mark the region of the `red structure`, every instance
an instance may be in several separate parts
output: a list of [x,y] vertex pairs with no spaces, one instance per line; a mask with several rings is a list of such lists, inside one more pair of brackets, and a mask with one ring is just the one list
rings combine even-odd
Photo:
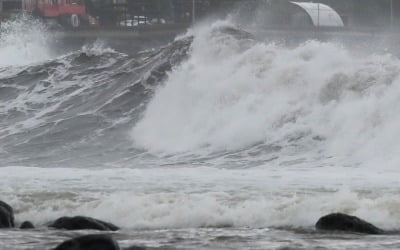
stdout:
[[70,26],[76,28],[82,25],[82,20],[87,20],[86,10],[84,0],[23,0],[23,10],[44,18],[56,18],[61,24]]

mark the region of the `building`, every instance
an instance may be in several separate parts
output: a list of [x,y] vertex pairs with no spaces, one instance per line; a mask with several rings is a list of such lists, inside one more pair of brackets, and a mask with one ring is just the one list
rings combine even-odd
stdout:
[[88,14],[98,18],[102,26],[119,26],[130,27],[148,24],[161,24],[184,23],[190,23],[197,17],[201,17],[205,15],[209,9],[209,0],[87,0],[85,1]]
[[268,1],[259,1],[247,2],[238,15],[244,22],[257,27],[268,29],[317,29],[321,28],[328,29],[336,29],[344,27],[344,22],[342,17],[335,9],[328,5],[316,1],[312,2],[291,0],[272,0]]
[[[79,16],[83,25],[91,23],[87,20],[98,20],[98,25],[105,26],[132,27],[149,24],[188,24],[207,14],[221,13],[228,13],[238,6],[248,12],[242,16],[248,19],[258,18],[257,23],[265,23],[265,26],[281,27],[300,26],[324,26],[321,19],[324,15],[326,20],[339,16],[345,26],[354,27],[382,27],[395,26],[400,23],[400,0],[272,0],[75,0],[85,5],[86,14]],[[0,17],[7,18],[21,10],[25,1],[38,2],[42,5],[47,5],[52,8],[60,8],[64,0],[0,0]],[[73,13],[68,16],[63,15],[60,19],[71,20]],[[39,17],[49,18],[48,16],[35,13]],[[70,3],[74,0],[65,0]]]
[[342,19],[338,13],[331,7],[325,4],[310,2],[297,2],[291,1],[290,3],[298,7],[297,11],[291,16],[291,22],[293,26],[305,25],[309,25],[315,27],[344,27],[344,23]]

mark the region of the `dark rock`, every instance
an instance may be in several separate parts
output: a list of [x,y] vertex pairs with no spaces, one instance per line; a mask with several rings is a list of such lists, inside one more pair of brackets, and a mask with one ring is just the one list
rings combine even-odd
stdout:
[[9,213],[4,207],[0,207],[0,228],[12,228],[13,226],[11,220],[11,218]]
[[6,203],[2,201],[0,201],[0,228],[10,228],[14,227],[14,216],[12,207]]
[[116,231],[120,229],[116,226],[110,223],[104,222],[103,221],[88,217],[81,216],[78,216],[74,217],[62,217],[58,219],[48,226],[59,229],[73,230],[77,230],[90,229],[104,231]]
[[146,247],[136,246],[132,246],[130,247],[122,249],[125,250],[147,250],[147,248]]
[[340,213],[334,213],[321,217],[316,224],[316,228],[320,230],[327,230],[332,231],[334,230],[352,232],[370,234],[383,234],[384,232],[383,230],[357,217],[344,214]]
[[106,235],[84,235],[86,236],[82,236],[78,237],[65,241],[59,245],[55,248],[52,250],[120,250],[120,249],[117,242],[113,240],[110,236]]
[[3,201],[0,200],[0,206],[6,208],[7,211],[11,214],[13,214],[13,210],[11,206]]
[[31,229],[35,228],[33,224],[34,223],[32,223],[29,221],[25,221],[20,225],[20,229]]

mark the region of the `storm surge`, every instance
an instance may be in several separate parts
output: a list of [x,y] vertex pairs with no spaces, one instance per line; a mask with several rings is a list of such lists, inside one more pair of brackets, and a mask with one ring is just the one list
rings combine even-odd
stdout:
[[295,47],[289,48],[281,44],[256,41],[242,32],[217,23],[210,27],[197,30],[188,60],[172,71],[164,85],[158,90],[146,109],[142,120],[135,125],[132,135],[136,145],[155,152],[175,153],[218,152],[251,151],[263,148],[277,149],[278,155],[297,155],[311,161],[316,157],[336,157],[335,161],[343,157],[348,164],[385,160],[393,161],[395,167],[399,163],[398,152],[400,148],[399,137],[394,133],[400,122],[394,107],[399,105],[399,77],[400,61],[389,54],[383,55],[362,55],[353,53],[342,45],[328,42],[309,41]]
[[[322,214],[340,211],[360,216],[385,229],[398,229],[400,217],[398,188],[400,137],[396,131],[400,124],[396,108],[400,103],[400,60],[390,54],[367,54],[342,44],[312,40],[292,46],[279,42],[268,42],[254,38],[252,34],[227,21],[218,21],[211,24],[197,26],[165,46],[130,55],[124,54],[96,43],[63,55],[54,55],[44,43],[7,31],[0,40],[0,197],[15,206],[16,217],[42,226],[61,215],[89,215],[112,222],[127,230],[189,228],[310,229]],[[13,37],[31,40],[26,51],[18,49],[18,43],[11,42]],[[6,60],[13,51],[26,54],[13,57],[16,61]],[[16,30],[17,24],[12,24],[7,30]]]

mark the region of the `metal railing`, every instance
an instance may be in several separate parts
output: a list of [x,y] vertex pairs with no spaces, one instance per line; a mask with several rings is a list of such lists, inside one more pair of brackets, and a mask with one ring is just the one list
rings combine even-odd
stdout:
[[132,27],[156,24],[187,24],[195,22],[197,18],[205,14],[209,5],[209,0],[161,0],[157,1],[139,0],[129,0],[124,3],[106,4],[105,5],[97,4],[94,0],[87,9],[88,14],[98,18],[101,26],[109,26]]

